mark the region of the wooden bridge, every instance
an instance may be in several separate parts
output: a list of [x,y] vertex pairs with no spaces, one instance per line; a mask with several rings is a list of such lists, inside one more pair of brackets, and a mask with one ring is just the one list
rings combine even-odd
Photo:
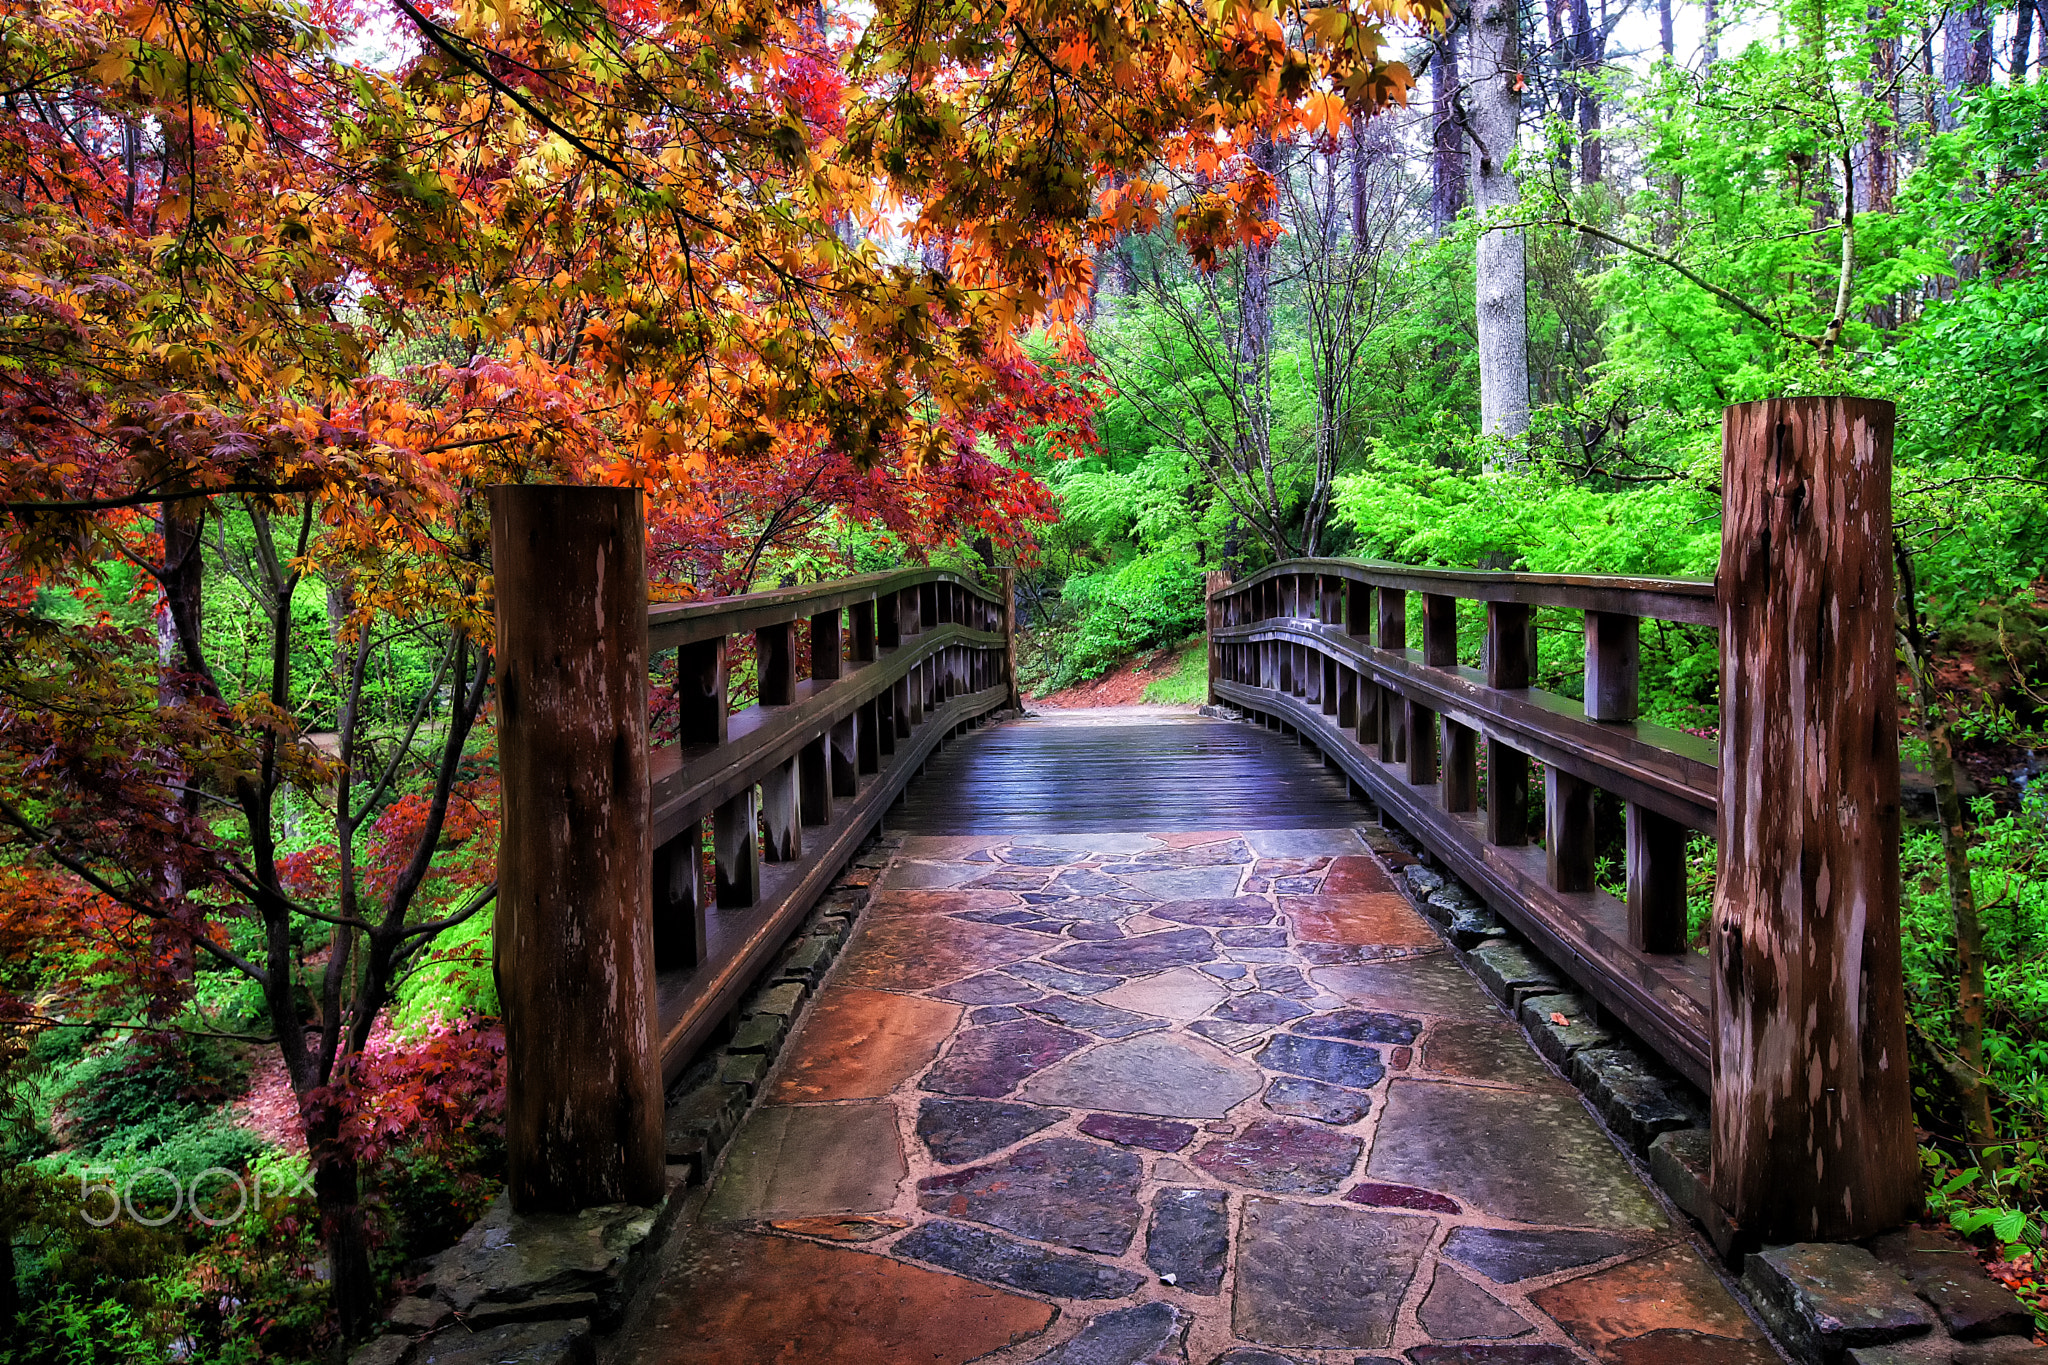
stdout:
[[[846,1212],[850,1185],[912,1217],[870,1220],[895,1241],[858,1251],[840,1303],[925,1304],[859,1349],[915,1354],[979,1314],[1011,1334],[976,1352],[1038,1338],[1049,1302],[1103,1338],[1171,1329],[1205,1360],[1276,1343],[1315,1351],[1463,1339],[1446,1322],[1485,1319],[1499,1329],[1467,1334],[1585,1347],[1570,1286],[1636,1277],[1682,1286],[1669,1330],[1719,1342],[1698,1359],[1746,1360],[1756,1334],[1580,1111],[1387,875],[1404,857],[1375,816],[1481,896],[1597,1010],[1711,1096],[1712,1195],[1752,1239],[1821,1240],[1866,1236],[1917,1209],[1898,942],[1896,701],[1891,650],[1889,408],[1853,400],[1787,400],[1734,408],[1725,428],[1723,570],[1719,583],[1456,571],[1332,559],[1279,563],[1240,582],[1211,582],[1211,710],[1238,718],[990,720],[1018,709],[1008,577],[910,571],[673,606],[647,606],[637,496],[626,490],[508,487],[493,491],[504,801],[497,972],[508,1037],[511,1190],[529,1210],[652,1201],[662,1194],[662,1090],[718,1032],[812,904],[877,828],[912,830],[784,1073],[809,1075],[838,1111],[825,1138],[785,1079],[761,1118],[790,1163],[832,1175],[818,1215]],[[781,1331],[771,1282],[806,1313],[837,1311],[794,1283],[833,1278],[818,1227],[736,1280],[727,1241],[664,1301],[632,1358],[734,1359],[718,1334]],[[1723,657],[1719,744],[1642,722],[1636,713],[1638,623],[1645,619],[1718,629]],[[1535,612],[1568,613],[1584,624],[1583,701],[1533,688]],[[730,1220],[798,1216],[803,1201],[742,1155],[711,1196]],[[1719,876],[1708,954],[1686,951],[1687,840],[1712,839]],[[875,1093],[833,1089],[834,1071],[864,1074],[863,1049],[936,1029],[918,1062]],[[1595,829],[1603,801],[1623,807],[1626,896],[1595,888]],[[1161,1295],[1162,1263],[1227,1286]],[[1342,1285],[1322,1300],[1289,1284],[1329,1273]],[[1531,842],[1531,796],[1541,769],[1540,846]]]

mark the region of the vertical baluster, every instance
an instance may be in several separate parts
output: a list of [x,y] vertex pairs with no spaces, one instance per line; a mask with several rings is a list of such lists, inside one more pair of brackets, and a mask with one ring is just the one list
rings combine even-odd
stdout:
[[676,694],[678,709],[678,742],[684,745],[723,744],[727,739],[728,693],[726,637],[693,642],[678,648],[678,676]]
[[851,622],[851,659],[857,663],[873,662],[877,656],[876,602],[872,599],[854,604],[847,609]]
[[835,608],[830,611],[814,615],[811,619],[811,677],[813,681],[837,680],[843,675],[842,662],[844,647],[840,610]]
[[1324,714],[1334,716],[1338,714],[1341,700],[1340,696],[1339,665],[1336,660],[1327,656],[1321,656],[1321,688],[1320,705]]
[[780,706],[794,704],[796,685],[795,649],[795,622],[785,622],[761,628],[755,632],[757,672],[759,700],[762,706]]
[[1638,716],[1639,622],[1635,616],[1589,611],[1585,613],[1585,713],[1588,719],[1605,722],[1629,722]]
[[1440,716],[1441,767],[1441,799],[1443,808],[1448,812],[1467,813],[1475,811],[1477,802],[1477,732],[1445,716]]
[[928,581],[914,589],[918,605],[919,630],[924,631],[935,629],[938,624],[938,593],[939,583]]
[[745,908],[758,902],[760,888],[759,858],[757,838],[759,820],[758,789],[752,786],[716,808],[713,819],[713,837],[717,904],[722,908]]
[[[878,696],[870,699],[861,706],[855,731],[857,771],[862,774],[879,772],[884,737],[883,714],[884,696]],[[893,750],[893,737],[888,743]]]
[[1337,668],[1337,698],[1336,721],[1339,728],[1348,732],[1355,732],[1358,725],[1359,711],[1358,707],[1359,679],[1357,672],[1348,666],[1339,664]]
[[1544,765],[1546,870],[1549,886],[1560,892],[1585,892],[1594,889],[1595,854],[1594,787],[1590,782],[1548,764]]
[[832,817],[833,793],[830,732],[809,742],[799,751],[797,765],[800,824],[816,826],[830,825]]
[[1371,627],[1371,588],[1368,584],[1353,580],[1345,580],[1344,624],[1347,635],[1360,638],[1369,635]]
[[760,784],[762,819],[765,837],[763,855],[767,862],[776,863],[794,861],[802,854],[799,788],[796,758],[792,758],[765,773]]
[[901,619],[901,598],[899,593],[888,593],[878,597],[875,601],[878,647],[882,649],[898,649],[902,642]]
[[1438,781],[1438,738],[1435,712],[1412,700],[1403,699],[1403,727],[1405,731],[1406,780],[1412,785],[1429,785]]
[[[1486,837],[1491,844],[1517,847],[1527,842],[1530,763],[1528,757],[1494,737],[1487,740],[1487,803],[1485,813]],[[1528,649],[1530,611],[1524,604],[1488,602],[1482,663],[1487,687],[1514,691],[1529,687],[1531,659]]]
[[656,971],[695,966],[704,962],[707,950],[705,889],[702,882],[703,821],[692,821],[678,836],[657,849],[653,869],[653,937]]
[[[1401,652],[1406,648],[1407,629],[1406,592],[1381,585],[1377,590],[1376,647]],[[1406,727],[1404,723],[1404,700],[1393,689],[1379,688],[1379,759],[1383,762],[1398,762],[1406,757]]]
[[1675,821],[1630,801],[1626,809],[1626,851],[1630,945],[1647,953],[1676,953],[1685,951],[1687,930],[1686,885],[1686,829]]

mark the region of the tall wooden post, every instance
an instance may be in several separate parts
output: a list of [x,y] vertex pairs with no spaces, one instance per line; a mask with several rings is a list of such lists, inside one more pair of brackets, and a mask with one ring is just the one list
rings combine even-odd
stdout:
[[1000,605],[1000,626],[1004,639],[1004,674],[1008,689],[1007,705],[1013,710],[1023,711],[1021,694],[1017,678],[1015,569],[1006,565],[998,570]]
[[1215,642],[1215,632],[1218,626],[1223,624],[1223,605],[1218,599],[1218,595],[1227,589],[1231,582],[1230,573],[1222,570],[1209,570],[1205,576],[1206,632],[1206,649],[1208,688],[1206,699],[1212,706],[1219,701],[1214,684],[1223,674],[1221,647]]
[[1713,1186],[1717,1200],[1745,1229],[1767,1241],[1858,1239],[1903,1222],[1920,1208],[1919,1175],[1911,1118],[1900,952],[1898,850],[1900,831],[1891,526],[1892,406],[1849,398],[1794,398],[1735,405],[1724,414],[1724,529],[1719,581],[1722,675],[1718,884],[1714,912]]
[[490,489],[497,628],[502,822],[493,954],[506,1036],[508,1186],[516,1209],[561,1211],[613,1203],[652,1204],[664,1187],[663,1095],[655,1042],[649,777],[647,596],[640,494],[632,489],[527,485]]

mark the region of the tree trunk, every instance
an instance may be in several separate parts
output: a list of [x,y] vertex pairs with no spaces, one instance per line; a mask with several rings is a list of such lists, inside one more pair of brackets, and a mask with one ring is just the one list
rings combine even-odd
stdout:
[[359,1173],[355,1161],[334,1149],[333,1124],[324,1123],[312,1130],[308,1134],[309,1148],[314,1154],[313,1186],[320,1216],[322,1239],[328,1254],[333,1309],[344,1337],[352,1341],[366,1335],[374,1322],[377,1305],[365,1222],[359,1194]]
[[2019,0],[2015,15],[2015,26],[2012,40],[2010,61],[2011,79],[2014,84],[2024,83],[2027,75],[2030,45],[2033,34],[2036,6],[2033,0]]
[[1458,47],[1459,27],[1454,23],[1438,42],[1432,72],[1432,182],[1431,215],[1434,234],[1442,238],[1467,204],[1468,161],[1463,130],[1458,127],[1456,101],[1459,82]]
[[1602,181],[1603,168],[1600,135],[1600,99],[1591,79],[1604,61],[1604,31],[1593,22],[1587,0],[1571,0],[1572,32],[1572,60],[1577,102],[1581,185],[1590,187]]
[[1716,0],[1705,0],[1703,63],[1703,72],[1709,72],[1718,60],[1719,19]]
[[1979,0],[1966,11],[1965,22],[1969,37],[1969,45],[1964,72],[1964,85],[1973,89],[1985,87],[1991,83],[1994,61],[1994,22],[1983,0]]
[[0,1227],[0,1338],[11,1339],[19,1321],[20,1303],[12,1228]]
[[[1273,326],[1271,292],[1272,244],[1262,243],[1245,248],[1238,291],[1238,320],[1234,358],[1238,397],[1244,415],[1238,432],[1240,465],[1264,484],[1269,505],[1277,515],[1281,503],[1272,476],[1271,443],[1270,363]],[[1277,150],[1271,137],[1261,134],[1250,149],[1252,163],[1271,175],[1277,170]],[[1276,518],[1273,528],[1277,534],[1282,530]]]
[[[1480,235],[1476,253],[1478,347],[1481,382],[1481,428],[1484,435],[1514,439],[1526,431],[1529,421],[1526,301],[1522,232],[1519,228],[1493,228]],[[1518,204],[1518,190],[1509,163],[1517,144],[1521,99],[1519,8],[1512,0],[1482,0],[1474,7],[1471,135],[1477,150],[1473,179],[1473,201],[1482,219],[1511,217]]]
[[[1865,186],[1865,209],[1872,212],[1887,213],[1892,211],[1896,187],[1896,156],[1894,134],[1897,113],[1894,80],[1897,64],[1897,42],[1889,36],[1875,36],[1872,43],[1870,80],[1866,84],[1866,93],[1893,91],[1888,98],[1893,118],[1874,117],[1868,126]],[[1881,28],[1886,17],[1883,5],[1874,5],[1867,11],[1872,28]]]
[[1905,648],[1920,710],[1920,725],[1929,749],[1956,946],[1957,968],[1957,1062],[1946,1067],[1959,1093],[1970,1132],[1969,1139],[1979,1165],[1989,1170],[1999,1165],[1990,1151],[1996,1139],[1983,1063],[1983,1039],[1985,1016],[1985,963],[1982,929],[1970,869],[1968,837],[1955,776],[1954,754],[1947,715],[1928,676],[1925,640],[1918,623],[1917,590],[1912,563],[1901,541],[1896,548],[1905,600]]
[[[1549,64],[1557,72],[1553,87],[1556,95],[1559,124],[1569,132],[1576,129],[1577,89],[1575,78],[1575,51],[1569,12],[1575,0],[1548,0],[1544,7]],[[1555,164],[1562,176],[1568,177],[1571,170],[1572,149],[1568,140],[1555,151]]]
[[1675,59],[1675,42],[1673,13],[1671,0],[1659,0],[1660,40],[1663,55],[1668,59]]

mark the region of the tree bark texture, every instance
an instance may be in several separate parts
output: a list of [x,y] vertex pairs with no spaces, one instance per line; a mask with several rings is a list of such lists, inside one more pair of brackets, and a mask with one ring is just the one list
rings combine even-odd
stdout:
[[1432,183],[1431,216],[1434,233],[1441,238],[1468,203],[1468,158],[1457,106],[1459,75],[1458,45],[1461,29],[1455,22],[1437,42],[1431,74]]
[[611,1203],[653,1204],[663,1192],[662,1090],[655,1046],[649,821],[647,600],[640,493],[626,489],[504,485],[491,490],[503,792],[494,960],[506,1031],[508,1183],[516,1209],[565,1210]]
[[[1478,348],[1481,379],[1481,422],[1483,435],[1512,438],[1527,430],[1529,417],[1525,267],[1522,232],[1515,228],[1493,228],[1479,238],[1476,255]],[[1476,146],[1473,181],[1474,205],[1482,217],[1513,216],[1519,193],[1509,163],[1517,144],[1521,99],[1519,8],[1512,0],[1478,0],[1474,7],[1470,133]]]
[[2025,82],[2029,61],[2029,50],[2034,28],[2037,7],[2033,0],[2019,0],[2015,15],[2015,24],[2011,46],[2009,63],[2012,81],[2016,84]]
[[1767,1242],[1857,1239],[1896,1225],[1916,1213],[1920,1198],[1908,1079],[1899,929],[1899,773],[1890,546],[1893,409],[1888,403],[1846,398],[1793,398],[1731,406],[1724,417],[1724,535],[1719,581],[1723,700],[1718,883],[1714,911],[1713,1183],[1717,1199],[1747,1231]]

